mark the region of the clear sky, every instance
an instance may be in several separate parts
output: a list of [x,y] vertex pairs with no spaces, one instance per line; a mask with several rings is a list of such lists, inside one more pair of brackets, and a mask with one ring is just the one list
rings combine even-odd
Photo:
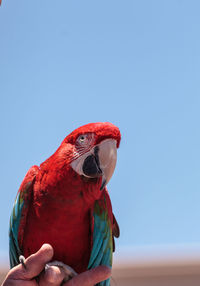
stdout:
[[8,225],[9,217],[17,190],[30,165],[39,164],[53,153],[67,134],[77,127],[90,122],[109,121],[121,128],[122,140],[118,155],[118,161],[115,173],[108,186],[115,213],[121,228],[121,237],[118,241],[118,247],[130,245],[134,246],[166,244],[195,244],[200,242],[200,54],[200,1],[131,1],[68,1],[64,0],[56,1],[31,1],[21,0],[15,1],[3,0],[0,10],[0,126],[1,130],[0,151],[0,188],[1,192],[0,223],[1,227],[0,244],[0,253],[8,251]]

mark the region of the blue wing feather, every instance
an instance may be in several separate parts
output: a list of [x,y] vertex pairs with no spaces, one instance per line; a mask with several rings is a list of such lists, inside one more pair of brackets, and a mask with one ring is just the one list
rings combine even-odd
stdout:
[[26,216],[28,211],[28,207],[32,190],[34,179],[38,170],[38,166],[32,166],[26,175],[22,183],[19,191],[16,198],[10,218],[9,235],[9,246],[10,266],[11,268],[19,264],[19,256],[22,254],[20,249],[19,242],[19,229],[21,222],[26,220]]
[[[101,208],[101,204],[98,200],[97,202],[96,200],[93,213],[94,224],[93,235],[93,245],[89,262],[88,269],[90,269],[96,267],[100,265],[105,265],[109,267],[112,267],[112,254],[113,250],[112,239],[112,226],[108,213],[107,207],[103,208]],[[101,282],[96,285],[100,286],[109,286],[110,284],[110,279]],[[102,200],[106,201],[105,196]]]
[[20,221],[21,214],[24,203],[24,202],[20,200],[20,193],[18,193],[15,201],[12,213],[10,219],[9,239],[10,260],[10,264],[11,268],[18,264],[19,262],[19,257],[21,254],[21,253],[18,242],[18,232]]

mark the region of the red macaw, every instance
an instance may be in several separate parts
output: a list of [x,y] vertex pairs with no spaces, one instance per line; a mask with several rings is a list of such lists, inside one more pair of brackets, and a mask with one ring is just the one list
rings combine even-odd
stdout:
[[[106,185],[110,179],[114,171],[117,157],[117,149],[119,146],[121,137],[119,129],[114,125],[110,123],[90,123],[79,128],[74,131],[65,138],[55,153],[39,166],[34,166],[30,168],[23,181],[18,192],[10,220],[10,260],[11,268],[20,262],[19,258],[20,254],[26,257],[37,251],[43,243],[47,243],[51,244],[54,250],[54,260],[61,261],[71,267],[79,273],[99,265],[103,265],[112,266],[112,253],[114,249],[114,241],[113,236],[119,237],[119,228],[115,218],[112,212],[112,207]],[[109,279],[98,285],[110,285]]]

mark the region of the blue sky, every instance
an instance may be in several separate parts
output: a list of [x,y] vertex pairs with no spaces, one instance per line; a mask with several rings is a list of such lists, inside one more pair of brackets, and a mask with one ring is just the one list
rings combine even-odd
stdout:
[[1,178],[0,183],[1,194],[0,223],[1,227],[0,246],[0,253],[8,252],[8,222],[14,199],[19,186],[29,167],[34,164],[39,164],[53,153],[67,134],[79,126],[90,122],[109,121],[121,128],[122,140],[118,155],[118,164],[114,175],[108,185],[115,213],[121,227],[121,237],[117,243],[119,247],[168,244],[198,244],[200,240],[200,175],[200,58],[199,15],[200,5],[199,1],[67,1],[12,1],[4,0],[0,9],[0,122],[1,130],[0,153],[1,160],[0,169]]

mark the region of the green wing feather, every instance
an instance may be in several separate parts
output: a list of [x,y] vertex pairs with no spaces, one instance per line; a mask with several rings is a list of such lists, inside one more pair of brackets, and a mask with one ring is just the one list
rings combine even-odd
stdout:
[[[104,193],[102,199],[100,200],[95,202],[95,204],[93,212],[94,226],[93,231],[93,245],[89,262],[88,269],[90,269],[96,267],[100,265],[105,265],[109,267],[112,267],[112,258],[113,246],[112,229],[112,225],[111,216],[108,214],[110,213],[108,207],[106,196],[109,196]],[[110,284],[110,279],[108,279],[104,281],[97,284],[99,286],[109,286]]]
[[[20,242],[19,240],[23,238],[23,233],[26,222],[26,217],[28,212],[30,199],[31,199],[32,192],[34,180],[38,170],[38,166],[32,166],[26,175],[21,185],[16,198],[11,215],[10,219],[9,234],[9,248],[10,264],[11,268],[19,264],[19,256],[23,254],[22,253],[20,247]],[[19,231],[20,233],[20,238],[19,235]]]

